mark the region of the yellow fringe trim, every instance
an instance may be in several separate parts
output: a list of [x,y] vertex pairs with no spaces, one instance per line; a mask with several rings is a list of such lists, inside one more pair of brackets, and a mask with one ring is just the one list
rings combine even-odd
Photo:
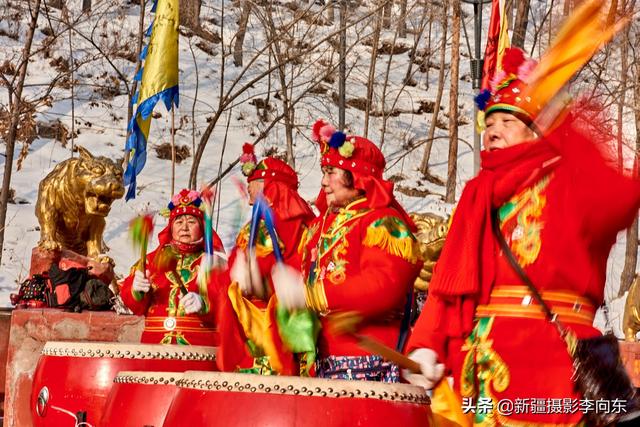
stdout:
[[393,236],[389,231],[385,225],[374,226],[370,225],[367,229],[365,238],[363,244],[369,247],[378,247],[392,255],[397,256],[413,264],[417,262],[419,258],[419,250],[418,243],[412,235],[405,237],[398,238]]

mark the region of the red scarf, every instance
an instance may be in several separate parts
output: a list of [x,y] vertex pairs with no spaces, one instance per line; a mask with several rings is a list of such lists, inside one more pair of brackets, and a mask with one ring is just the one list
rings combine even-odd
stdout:
[[462,322],[451,327],[458,332],[471,330],[475,304],[488,302],[495,275],[495,240],[492,233],[492,211],[507,202],[516,192],[540,173],[546,162],[558,156],[558,152],[548,141],[536,140],[492,152],[482,151],[481,156],[481,171],[477,177],[468,182],[457,205],[450,229],[440,258],[437,264],[429,289],[433,294],[449,300],[457,305],[462,315],[460,319],[452,319],[452,323]]

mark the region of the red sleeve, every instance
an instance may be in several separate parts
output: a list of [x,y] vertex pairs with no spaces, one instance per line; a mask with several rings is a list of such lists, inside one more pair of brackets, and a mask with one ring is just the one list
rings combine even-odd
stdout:
[[569,123],[548,137],[551,142],[561,154],[569,171],[571,183],[570,191],[576,202],[578,212],[583,212],[585,220],[584,226],[588,233],[596,238],[609,240],[614,238],[618,231],[627,227],[631,224],[637,214],[640,203],[640,180],[630,177],[630,173],[625,174],[616,169],[617,165],[617,160],[608,143],[597,143],[593,141],[598,139],[597,132],[593,135],[588,135],[575,124]]
[[447,305],[444,300],[430,293],[428,296],[421,313],[415,325],[408,343],[406,352],[408,353],[419,348],[428,348],[434,350],[438,355],[440,360],[446,360],[447,338],[446,333]]
[[397,256],[391,255],[379,248],[362,246],[360,262],[360,273],[348,275],[343,283],[337,284],[332,283],[328,278],[324,278],[324,288],[329,310],[357,311],[365,317],[373,317],[403,306],[418,271],[416,266]]

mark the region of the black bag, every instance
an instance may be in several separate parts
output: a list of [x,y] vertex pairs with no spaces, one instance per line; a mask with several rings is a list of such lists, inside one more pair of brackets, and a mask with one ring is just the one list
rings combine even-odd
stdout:
[[115,296],[107,284],[96,278],[93,278],[88,280],[79,296],[79,304],[81,309],[86,309],[95,311],[100,310],[109,310],[113,304],[113,300]]
[[[568,350],[573,362],[573,375],[574,389],[581,393],[583,401],[589,400],[594,403],[594,410],[585,412],[583,417],[587,426],[600,427],[614,425],[627,415],[640,410],[640,399],[628,375],[620,356],[618,340],[613,333],[609,332],[604,335],[585,339],[576,339],[575,335],[558,321],[557,317],[546,304],[528,276],[519,264],[505,240],[499,228],[497,215],[493,215],[493,230],[507,259],[517,274],[528,287],[543,310],[548,320],[554,324],[560,335],[567,344]],[[596,401],[603,400],[609,403],[619,400],[623,410],[607,412],[597,410]]]
[[53,264],[50,269],[49,273],[53,286],[52,299],[52,307],[62,307],[69,311],[80,312],[85,309],[97,311],[98,310],[108,310],[112,307],[114,296],[109,286],[98,279],[90,277],[87,269],[80,268],[71,268],[67,270],[60,270],[58,266]]
[[616,399],[624,401],[623,406],[626,410],[610,413],[600,413],[596,411],[586,412],[585,417],[588,426],[601,426],[614,425],[624,416],[639,410],[640,406],[636,391],[621,360],[618,340],[612,332],[604,335],[577,341],[572,355],[574,371],[574,383],[576,388],[582,395],[584,399],[596,401],[601,400],[612,402]]

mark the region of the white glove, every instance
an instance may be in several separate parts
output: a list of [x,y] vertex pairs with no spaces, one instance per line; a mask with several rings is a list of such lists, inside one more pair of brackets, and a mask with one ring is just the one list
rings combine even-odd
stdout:
[[145,293],[150,290],[151,284],[147,278],[145,273],[140,271],[136,270],[134,274],[134,277],[132,285],[133,290],[138,292]]
[[409,358],[418,363],[420,366],[422,373],[420,374],[413,373],[409,370],[405,369],[402,370],[402,375],[409,383],[423,387],[428,390],[432,389],[439,380],[443,377],[445,369],[445,365],[441,363],[437,363],[437,354],[433,350],[426,348],[420,348],[409,354]]
[[197,313],[201,311],[203,306],[203,302],[202,298],[198,293],[194,292],[189,292],[186,294],[181,294],[179,298],[180,302],[183,306],[186,314],[190,314]]
[[294,310],[306,307],[305,292],[305,286],[302,276],[299,271],[283,263],[279,262],[274,265],[271,273],[276,295],[279,303],[289,310]]
[[264,295],[264,288],[261,275],[258,264],[257,259],[254,255],[249,257],[249,263],[247,263],[247,258],[244,251],[238,251],[233,265],[230,271],[230,276],[231,280],[237,282],[241,291],[245,295],[253,295],[262,298]]

